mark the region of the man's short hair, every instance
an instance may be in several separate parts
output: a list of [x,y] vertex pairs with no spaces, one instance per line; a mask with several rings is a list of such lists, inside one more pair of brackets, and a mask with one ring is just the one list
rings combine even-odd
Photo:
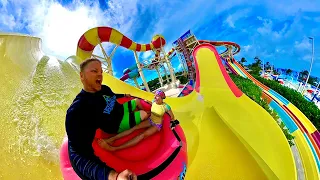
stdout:
[[97,61],[101,63],[101,61],[95,58],[89,58],[85,60],[80,64],[80,72],[84,72],[83,71],[87,65],[91,62]]

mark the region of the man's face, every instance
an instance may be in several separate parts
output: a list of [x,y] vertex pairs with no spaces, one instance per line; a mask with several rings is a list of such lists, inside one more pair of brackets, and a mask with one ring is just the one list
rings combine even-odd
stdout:
[[83,72],[80,73],[81,80],[83,84],[86,89],[87,90],[91,92],[96,92],[101,90],[101,86],[103,78],[102,74],[103,70],[102,72],[101,62],[95,61],[88,63],[87,65],[84,69]]

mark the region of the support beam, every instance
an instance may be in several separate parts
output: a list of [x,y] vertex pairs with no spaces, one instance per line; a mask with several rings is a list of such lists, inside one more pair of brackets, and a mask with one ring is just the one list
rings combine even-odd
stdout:
[[120,45],[116,45],[112,51],[109,57],[110,60],[114,55],[116,50],[119,46]]
[[110,55],[107,59],[108,67],[109,74],[113,76],[112,61],[112,57],[113,57],[115,52],[119,45],[116,45],[112,51]]
[[104,49],[100,40],[100,38],[98,38],[98,43],[105,58],[103,59],[105,59],[107,63],[107,67],[108,73],[109,74],[113,76],[113,72],[112,68],[111,59],[107,54]]
[[309,69],[307,78],[305,82],[305,84],[302,89],[302,94],[303,94],[305,90],[308,83],[309,78],[311,74],[313,62],[314,60],[314,38],[312,37],[310,37],[308,38],[312,40],[312,54],[310,66],[310,69]]
[[167,57],[163,47],[161,47],[161,50],[165,59],[165,61],[168,67],[170,73],[171,79],[171,81],[173,88],[177,88],[176,81],[176,80],[172,66],[170,60],[169,62],[169,58]]
[[101,59],[107,61],[105,58],[94,54],[90,55],[95,58]]
[[137,88],[141,89],[140,85],[139,85],[136,77],[134,77],[133,79],[135,83],[135,84],[137,87]]
[[182,58],[179,52],[179,55],[177,54],[179,61],[183,68],[183,74],[187,74],[187,68],[185,62]]
[[140,64],[136,51],[133,51],[134,53],[135,58],[136,62],[136,64],[138,68],[139,73],[145,87],[148,93],[149,91],[150,93],[150,90],[147,83],[143,73],[142,70],[141,66],[140,65]]
[[163,68],[165,73],[167,84],[169,83],[169,79],[165,66],[163,64]]
[[156,69],[159,79],[159,81],[162,88],[163,85],[163,80],[161,75],[159,71],[159,68],[158,67],[154,68]]

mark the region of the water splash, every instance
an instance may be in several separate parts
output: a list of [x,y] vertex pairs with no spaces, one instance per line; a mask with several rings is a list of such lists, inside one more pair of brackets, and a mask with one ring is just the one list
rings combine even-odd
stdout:
[[24,154],[27,156],[37,156],[42,157],[50,162],[58,163],[59,159],[59,150],[64,131],[65,112],[75,96],[78,91],[79,93],[80,82],[76,73],[67,62],[61,62],[56,59],[45,56],[38,62],[35,70],[32,74],[31,78],[24,82],[22,87],[15,96],[15,105],[12,112],[13,122],[16,123],[16,128],[18,136],[18,140],[13,145],[19,152],[19,154]]

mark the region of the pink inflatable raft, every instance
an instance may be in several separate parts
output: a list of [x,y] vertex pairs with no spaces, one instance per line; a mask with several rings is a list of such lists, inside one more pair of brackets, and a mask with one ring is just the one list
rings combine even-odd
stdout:
[[[97,144],[97,140],[93,141],[92,145],[96,155],[108,166],[114,168],[118,173],[128,168],[138,175],[138,179],[151,179],[155,180],[174,179],[183,180],[185,175],[187,166],[187,150],[186,139],[181,126],[177,125],[172,131],[170,127],[170,116],[166,113],[163,119],[163,127],[161,131],[145,139],[136,146],[114,152],[110,152],[103,149]],[[68,154],[68,140],[65,136],[60,151],[60,166],[64,180],[80,180],[80,177],[76,174],[71,165]],[[130,135],[116,141],[114,146],[117,146],[127,141],[137,135],[143,130],[133,132]],[[96,132],[96,138],[106,138],[110,135],[99,129]],[[142,100],[141,102],[145,110],[150,110],[151,105]],[[121,103],[131,100],[127,98],[121,98],[117,100]]]

